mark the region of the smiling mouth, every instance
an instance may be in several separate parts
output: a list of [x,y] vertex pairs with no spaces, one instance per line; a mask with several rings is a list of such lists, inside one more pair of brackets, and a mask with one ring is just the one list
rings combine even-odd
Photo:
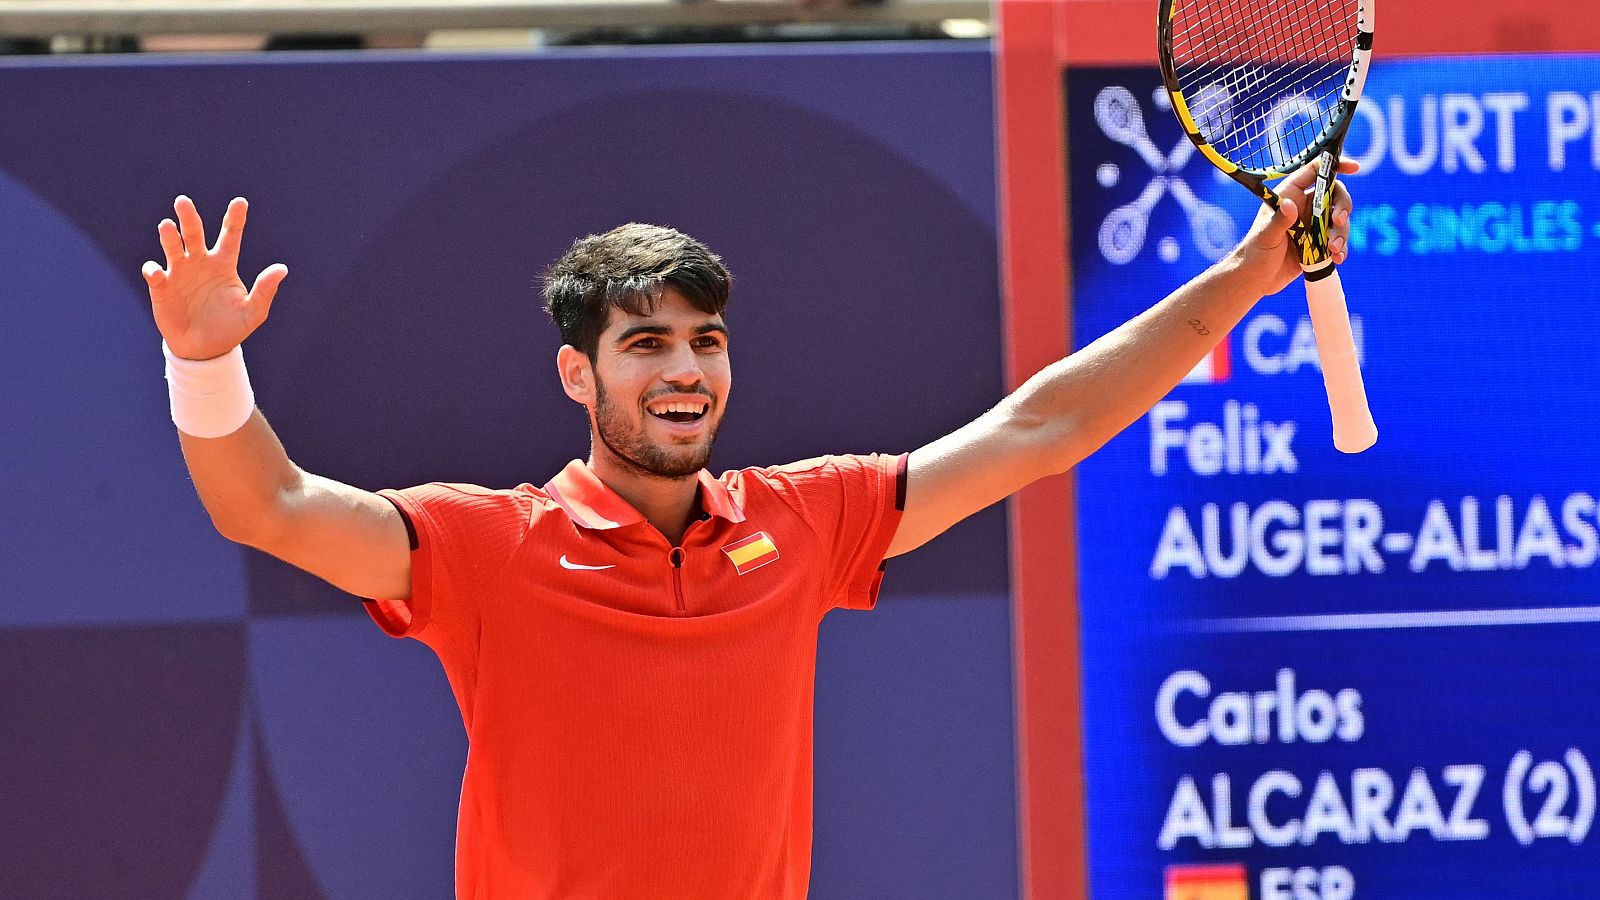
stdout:
[[693,423],[703,418],[709,410],[710,401],[671,401],[648,404],[647,410],[651,415],[666,421],[679,424]]

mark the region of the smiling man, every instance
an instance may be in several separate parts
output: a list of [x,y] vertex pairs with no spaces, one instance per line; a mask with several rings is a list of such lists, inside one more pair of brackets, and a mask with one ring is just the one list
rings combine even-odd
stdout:
[[[1298,259],[1284,233],[1296,206],[1287,196],[1280,216],[1265,214],[1228,258],[1124,326],[1041,372],[974,422],[909,454],[829,457],[714,476],[705,470],[732,388],[727,308],[731,278],[719,259],[698,241],[668,228],[634,224],[579,240],[547,273],[544,299],[564,341],[556,360],[563,390],[590,415],[591,451],[543,485],[500,489],[441,483],[372,493],[305,472],[291,461],[254,404],[239,345],[262,323],[287,269],[271,265],[247,292],[236,270],[246,202],[231,202],[212,250],[193,202],[182,196],[157,231],[168,262],[143,267],[167,359],[172,415],[198,493],[222,535],[273,554],[367,601],[367,610],[388,634],[421,640],[440,657],[470,738],[457,830],[457,896],[464,898],[606,898],[610,900],[802,898],[808,889],[812,832],[812,706],[818,623],[831,608],[872,608],[886,558],[914,549],[960,520],[1041,477],[1067,470],[1155,404],[1261,298],[1299,276]],[[1350,201],[1340,194],[1333,247],[1342,261]],[[1315,175],[1307,169],[1285,182],[1295,198]]]

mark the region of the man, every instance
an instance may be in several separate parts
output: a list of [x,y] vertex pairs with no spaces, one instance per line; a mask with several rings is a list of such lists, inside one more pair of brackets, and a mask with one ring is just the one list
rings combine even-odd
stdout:
[[[386,632],[426,642],[445,667],[470,738],[457,836],[457,894],[465,898],[800,898],[807,892],[811,848],[812,698],[817,626],[828,609],[874,605],[884,559],[916,548],[964,518],[1043,476],[1066,471],[1154,405],[1264,295],[1282,289],[1300,273],[1287,230],[1313,170],[1286,179],[1281,213],[1264,213],[1229,257],[1134,320],[1038,374],[979,419],[920,449],[901,456],[839,456],[712,476],[704,470],[733,385],[724,313],[731,279],[718,258],[696,240],[669,229],[634,224],[578,241],[546,275],[545,299],[565,341],[556,360],[564,391],[589,412],[592,452],[540,487],[505,490],[437,484],[374,494],[305,472],[291,462],[253,401],[239,346],[264,320],[287,268],[271,265],[247,292],[236,270],[247,204],[235,198],[209,251],[198,211],[184,196],[157,229],[168,264],[143,266],[167,360],[174,422],[198,493],[222,535],[280,557],[359,597]],[[1335,216],[1334,258],[1343,260],[1350,204],[1341,188]]]

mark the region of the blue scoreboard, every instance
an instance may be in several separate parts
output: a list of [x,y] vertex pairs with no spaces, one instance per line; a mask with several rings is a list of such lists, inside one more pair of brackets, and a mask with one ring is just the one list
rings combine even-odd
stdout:
[[[1594,254],[1600,247],[1600,57],[1497,57],[1395,61],[1375,66],[1345,151],[1364,171],[1346,180],[1356,199],[1349,260],[1342,270],[1380,441],[1357,457],[1335,451],[1303,291],[1298,284],[1260,303],[1187,380],[1080,469],[1078,516],[1090,874],[1094,899],[1437,900],[1600,897],[1595,768],[1600,765],[1600,321]],[[1075,346],[1087,345],[1211,264],[1245,231],[1259,203],[1201,159],[1177,128],[1154,69],[1072,69],[1067,72]]]

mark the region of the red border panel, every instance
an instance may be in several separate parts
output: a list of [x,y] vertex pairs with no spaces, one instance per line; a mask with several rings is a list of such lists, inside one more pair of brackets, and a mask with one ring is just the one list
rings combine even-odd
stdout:
[[[1016,692],[1021,880],[1024,896],[1034,900],[1083,900],[1087,888],[1074,535],[1075,492],[1069,475],[1042,480],[1014,496],[1009,504]],[[1061,57],[1059,51],[1061,0],[999,0],[997,9],[996,90],[1000,238],[1006,341],[1006,381],[1012,390],[1034,372],[1069,353],[1069,333],[1065,161]]]
[[[1382,59],[1405,56],[1510,52],[1575,52],[1600,50],[1600,16],[1590,14],[1590,7],[1579,0],[1518,0],[1514,3],[1465,7],[1457,0],[1383,0],[1378,4],[1375,53]],[[1055,0],[1063,9],[1058,21],[1063,61],[1074,66],[1156,65],[1157,0]]]

